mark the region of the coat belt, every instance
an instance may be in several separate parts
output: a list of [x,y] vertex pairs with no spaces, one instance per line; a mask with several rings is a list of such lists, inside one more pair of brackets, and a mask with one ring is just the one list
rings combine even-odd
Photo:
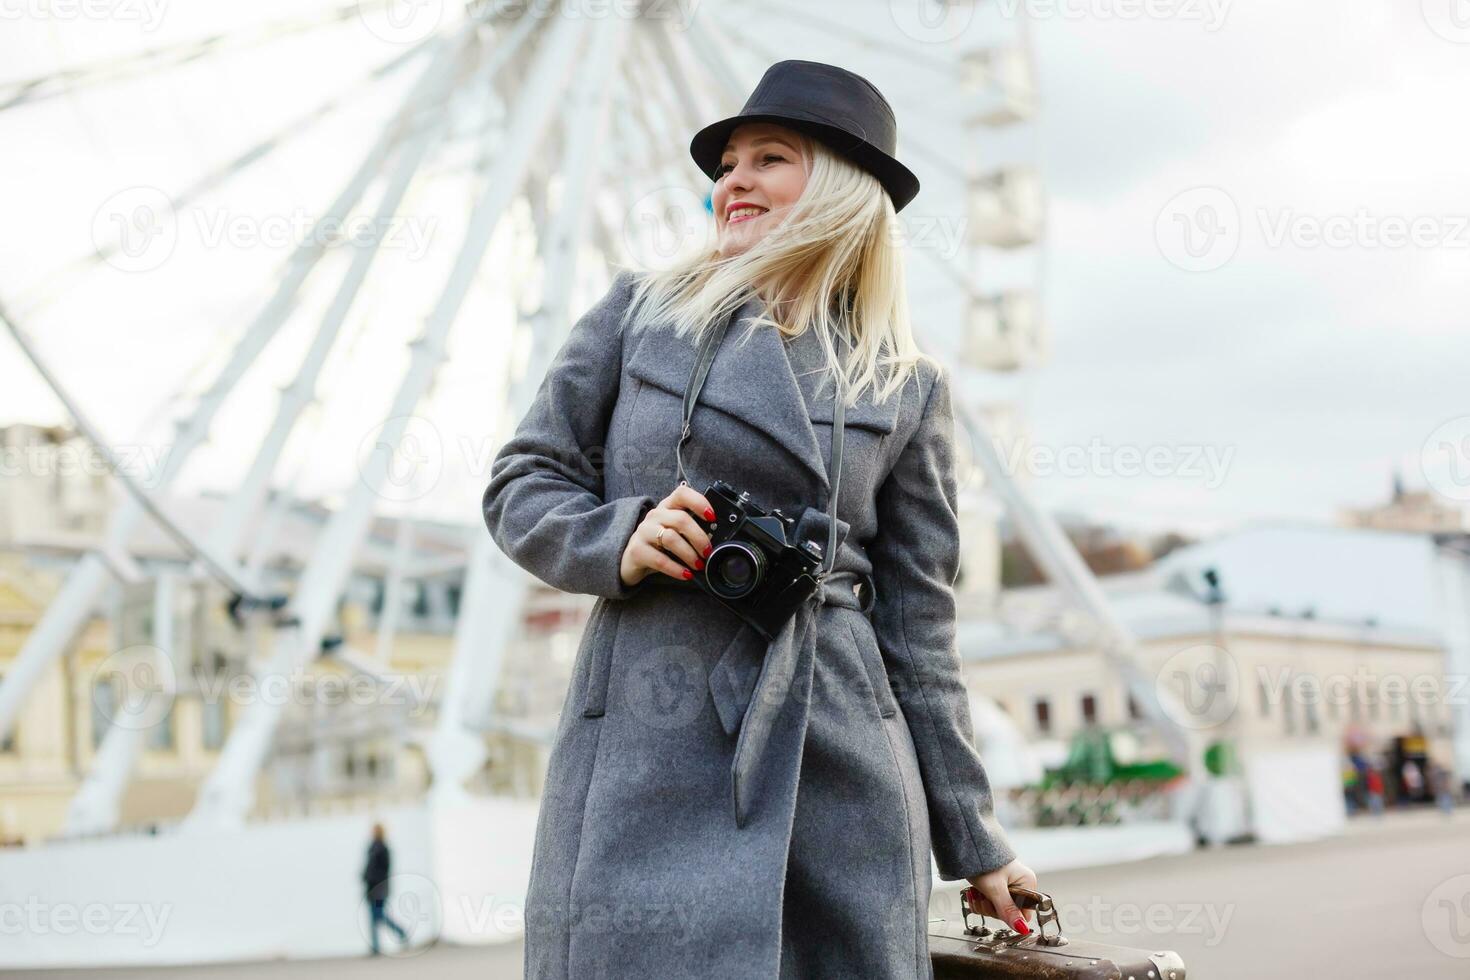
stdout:
[[[763,784],[780,785],[783,776],[789,783],[796,778],[810,704],[820,607],[827,605],[862,611],[872,608],[871,578],[855,572],[839,570],[830,574],[808,600],[802,603],[769,643],[748,625],[743,625],[709,675],[709,687],[721,722],[727,733],[737,737],[731,768],[732,796],[736,825],[743,828],[759,802]],[[794,705],[794,722],[776,727],[787,701]],[[866,603],[853,589],[861,582],[870,589]]]

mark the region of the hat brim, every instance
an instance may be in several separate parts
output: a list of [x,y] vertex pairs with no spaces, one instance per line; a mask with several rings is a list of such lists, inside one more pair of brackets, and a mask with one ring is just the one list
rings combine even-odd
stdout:
[[888,193],[896,213],[913,200],[921,187],[917,176],[903,164],[872,144],[838,127],[792,115],[772,113],[755,113],[732,116],[713,123],[699,130],[690,142],[691,156],[704,174],[712,180],[733,130],[745,122],[772,122],[781,124],[815,138],[873,174]]

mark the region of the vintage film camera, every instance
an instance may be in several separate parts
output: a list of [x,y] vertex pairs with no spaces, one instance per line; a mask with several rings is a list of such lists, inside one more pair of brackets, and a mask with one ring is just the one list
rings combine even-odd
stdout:
[[702,570],[695,571],[691,583],[728,607],[769,641],[819,585],[817,575],[823,559],[823,546],[815,541],[794,542],[797,520],[774,508],[768,511],[754,503],[748,491],[738,491],[724,480],[716,480],[703,492],[717,516],[705,526],[713,546]]

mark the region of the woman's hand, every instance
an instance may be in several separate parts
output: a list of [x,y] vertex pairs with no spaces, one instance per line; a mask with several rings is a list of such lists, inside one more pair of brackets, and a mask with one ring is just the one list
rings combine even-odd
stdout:
[[[711,521],[716,517],[706,498],[683,481],[655,507],[650,509],[631,536],[621,558],[620,576],[625,586],[631,587],[651,573],[660,572],[681,580],[691,579],[694,570],[703,569],[702,556],[707,556],[713,548],[708,534],[693,515],[698,514]],[[660,546],[654,541],[661,529],[666,527]]]
[[978,893],[978,897],[972,892],[971,907],[984,914],[1008,923],[1011,928],[1022,935],[1029,934],[1030,930],[1027,923],[1033,919],[1030,911],[1024,912],[1015,905],[1009,890],[1012,886],[1034,890],[1038,889],[1037,879],[1032,870],[1016,859],[1005,866],[967,879]]

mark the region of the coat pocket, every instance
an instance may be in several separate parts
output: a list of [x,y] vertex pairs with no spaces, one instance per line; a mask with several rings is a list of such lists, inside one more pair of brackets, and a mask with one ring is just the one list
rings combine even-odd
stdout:
[[581,703],[583,717],[595,717],[604,715],[619,611],[612,608],[613,603],[604,597],[599,597],[593,606],[584,633],[584,655],[581,661],[585,674]]
[[852,617],[848,617],[850,633],[866,667],[871,689],[881,717],[886,718],[894,716],[897,708],[897,703],[890,685],[889,678],[874,632],[865,619],[863,627],[857,627]]

